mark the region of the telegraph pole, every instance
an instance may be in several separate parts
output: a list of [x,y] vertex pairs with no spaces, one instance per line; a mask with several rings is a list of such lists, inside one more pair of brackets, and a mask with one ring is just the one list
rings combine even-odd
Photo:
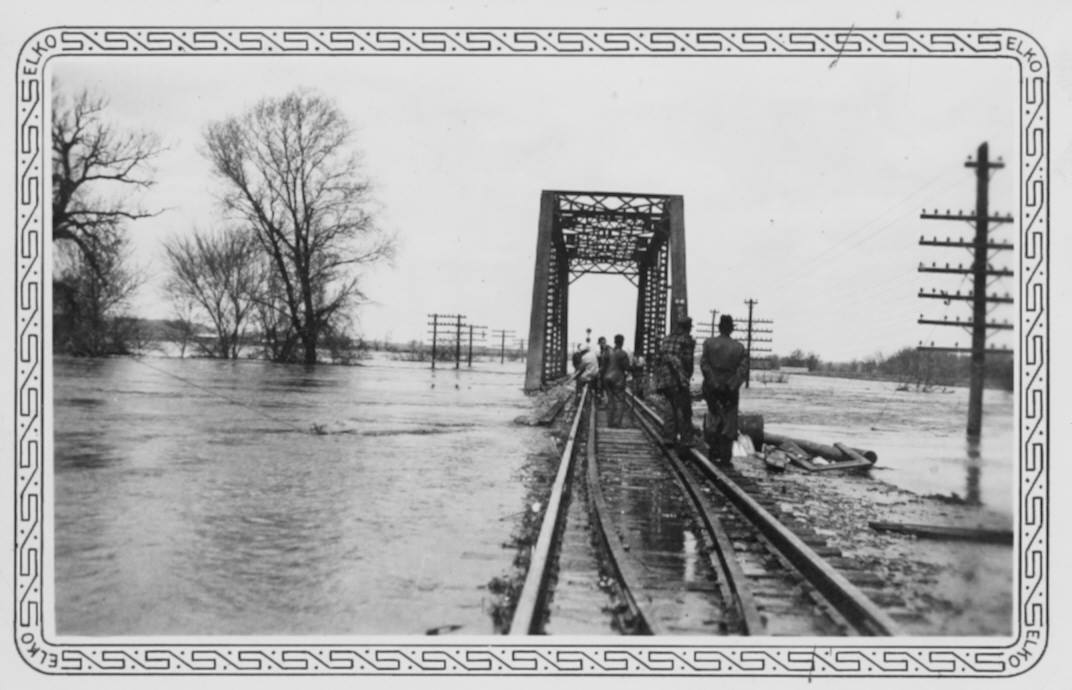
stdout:
[[773,328],[758,328],[755,326],[772,326],[774,321],[763,319],[752,319],[752,333],[751,346],[748,351],[749,363],[749,372],[750,372],[753,353],[763,353],[768,354],[772,352],[772,348],[764,346],[762,347],[756,346],[756,343],[761,343],[768,344],[773,341],[773,337],[756,337],[756,335],[773,335]]
[[752,365],[752,358],[753,352],[770,352],[771,350],[765,347],[754,347],[754,343],[768,343],[772,342],[772,338],[764,338],[756,337],[756,334],[771,334],[773,331],[769,329],[756,328],[756,325],[774,324],[772,320],[759,320],[753,318],[753,309],[758,300],[753,299],[749,299],[744,301],[748,308],[747,342],[746,349],[748,358],[748,362],[745,385],[746,389],[750,387],[750,377]]
[[[711,322],[694,322],[694,329],[698,332],[702,329],[709,330],[710,337],[715,337],[716,331],[716,316],[719,312],[715,309],[709,310],[711,317]],[[698,357],[702,356],[703,341],[699,338],[697,338],[696,347],[696,356]]]
[[461,334],[462,322],[462,316],[457,314],[456,319],[455,355],[455,368],[460,369]]
[[[432,369],[435,369],[435,361],[442,333],[446,332],[446,328],[451,326],[451,321],[456,321],[452,324],[455,328],[455,370],[461,366],[462,328],[462,322],[465,318],[465,314],[435,314],[427,315],[431,320],[427,324],[432,327]],[[447,343],[448,347],[450,343],[448,339]]]
[[1012,216],[989,216],[988,191],[990,171],[1005,167],[1000,159],[996,162],[990,161],[987,142],[983,142],[978,148],[976,161],[969,158],[964,167],[975,168],[976,180],[976,209],[967,215],[962,212],[939,214],[936,208],[933,213],[921,212],[922,219],[961,220],[974,224],[975,234],[971,242],[964,239],[939,241],[936,236],[930,240],[920,237],[920,245],[969,248],[973,253],[972,265],[966,269],[963,265],[939,267],[935,262],[930,266],[919,265],[919,272],[972,275],[972,291],[962,296],[958,290],[954,293],[936,290],[929,292],[920,289],[919,297],[941,299],[947,304],[954,300],[972,301],[972,317],[970,321],[931,320],[920,317],[918,322],[922,324],[963,326],[971,329],[971,348],[949,347],[919,346],[919,351],[970,352],[971,358],[967,435],[975,437],[981,433],[983,387],[985,376],[985,357],[987,353],[1012,353],[1010,349],[986,347],[987,329],[1013,329],[1010,323],[987,322],[987,306],[992,303],[1013,304],[1013,299],[1007,292],[1003,297],[995,293],[987,295],[987,282],[990,277],[1011,277],[1014,273],[1008,268],[994,268],[988,261],[988,251],[993,249],[998,251],[1012,249],[1012,243],[995,243],[989,241],[990,223],[1011,223]]
[[[436,366],[437,352],[442,330],[449,326],[451,321],[454,321],[456,331],[454,340],[456,368],[460,368],[461,329],[463,325],[463,320],[467,318],[465,315],[457,314],[450,314],[435,313],[427,315],[431,320],[428,325],[432,327],[432,361],[431,366],[434,370]],[[449,346],[449,339],[447,343]]]
[[432,351],[431,368],[434,369],[436,362],[436,354],[437,356],[436,348],[438,332],[438,314],[432,314],[428,316],[433,319],[432,324],[433,331],[432,336]]
[[471,324],[468,326],[469,332],[467,367],[471,368],[472,364],[473,340],[474,334],[474,330],[479,330],[480,332],[479,336],[483,341],[485,326],[476,326]]
[[516,335],[513,330],[495,329],[492,332],[493,336],[497,336],[501,339],[500,350],[500,364],[503,364],[505,360],[505,341],[508,336],[512,338]]
[[716,316],[719,311],[715,309],[711,309],[710,312],[711,316],[710,327],[710,337],[715,337],[716,323],[717,323]]
[[751,361],[752,339],[752,329],[753,307],[759,301],[754,299],[748,299],[744,301],[748,306],[747,348],[748,358],[748,363],[746,371],[746,376],[745,387],[749,389],[750,385]]

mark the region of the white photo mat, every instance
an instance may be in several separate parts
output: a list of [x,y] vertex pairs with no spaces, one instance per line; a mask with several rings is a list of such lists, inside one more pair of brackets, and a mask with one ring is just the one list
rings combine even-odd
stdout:
[[[1049,394],[1049,66],[1043,48],[1029,35],[1016,30],[839,28],[674,28],[142,27],[51,27],[26,38],[16,65],[16,107],[15,396],[15,524],[14,643],[25,662],[45,674],[177,674],[510,675],[514,674],[747,676],[1008,676],[1022,673],[1038,661],[1048,636]],[[1005,638],[824,639],[820,641],[766,640],[761,644],[681,644],[662,639],[608,638],[585,644],[555,644],[554,638],[530,638],[515,644],[505,638],[340,642],[209,639],[203,642],[157,638],[144,642],[67,642],[48,639],[46,620],[53,615],[49,575],[45,570],[51,516],[44,464],[51,439],[44,435],[50,388],[45,326],[50,310],[44,288],[51,271],[45,260],[50,234],[46,229],[48,136],[47,111],[50,59],[101,56],[192,56],[224,61],[230,56],[291,57],[392,55],[434,60],[467,57],[553,56],[579,60],[631,56],[662,59],[807,60],[914,58],[922,60],[1012,60],[1019,66],[1020,158],[1018,162],[1020,251],[1017,342],[1018,448],[1017,470],[1018,508],[1014,510],[1015,553],[1012,641]]]

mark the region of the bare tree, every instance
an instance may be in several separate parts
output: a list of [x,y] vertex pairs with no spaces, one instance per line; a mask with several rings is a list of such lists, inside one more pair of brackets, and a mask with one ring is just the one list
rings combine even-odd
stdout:
[[251,231],[233,230],[224,232],[195,233],[192,237],[176,238],[164,243],[171,273],[167,285],[168,291],[177,304],[193,301],[213,325],[216,332],[216,346],[211,353],[221,358],[237,359],[246,324],[264,288],[265,276],[261,251],[257,238]]
[[156,136],[145,132],[123,131],[103,119],[108,101],[85,90],[70,100],[54,81],[52,105],[52,234],[58,263],[54,274],[56,346],[79,354],[96,355],[129,349],[123,334],[131,335],[132,319],[118,320],[115,311],[123,306],[140,281],[136,271],[125,265],[129,246],[125,234],[124,223],[156,214],[136,207],[128,194],[153,186],[148,162],[163,150]]
[[71,102],[54,82],[52,106],[52,228],[54,241],[69,241],[76,245],[92,268],[96,269],[99,254],[114,246],[114,239],[124,222],[152,216],[159,212],[148,212],[132,204],[126,192],[148,189],[155,183],[149,176],[149,161],[163,151],[157,136],[148,132],[122,131],[104,120],[103,114],[108,104],[105,98],[82,90]]
[[187,347],[196,335],[197,325],[195,320],[199,307],[196,301],[190,298],[179,295],[172,295],[169,289],[168,293],[172,303],[175,318],[168,322],[167,337],[178,342],[180,347],[180,358],[184,358]]
[[[377,228],[366,208],[369,203],[369,182],[359,175],[358,157],[348,148],[352,130],[342,113],[328,100],[306,92],[294,92],[284,97],[262,101],[245,114],[211,124],[205,131],[206,150],[215,172],[229,186],[223,200],[227,210],[255,229],[259,242],[271,260],[273,282],[290,323],[282,330],[292,333],[291,341],[283,340],[276,353],[276,358],[316,363],[318,345],[341,314],[364,298],[358,286],[357,268],[392,257],[394,241]],[[295,352],[294,338],[302,351]]]
[[55,349],[82,356],[99,356],[111,354],[129,354],[133,340],[140,340],[137,320],[120,316],[131,297],[144,280],[144,276],[130,268],[128,239],[122,233],[106,242],[99,240],[102,248],[93,264],[86,255],[73,246],[57,246],[53,287],[54,297]]
[[265,287],[256,306],[256,319],[259,326],[264,356],[273,361],[287,362],[294,360],[299,341],[289,314],[283,282],[274,263],[269,260],[266,272]]

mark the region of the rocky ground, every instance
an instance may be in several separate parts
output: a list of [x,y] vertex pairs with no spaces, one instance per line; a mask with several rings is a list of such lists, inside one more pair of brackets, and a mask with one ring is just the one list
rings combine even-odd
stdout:
[[864,474],[834,471],[813,474],[791,467],[782,473],[769,472],[757,458],[738,458],[733,461],[739,472],[753,478],[763,491],[776,498],[781,509],[796,516],[849,559],[863,565],[885,583],[884,591],[903,601],[899,606],[912,614],[896,617],[908,635],[1000,635],[1012,633],[1013,575],[1016,558],[1013,546],[965,541],[925,539],[905,534],[875,531],[868,523],[882,521],[1001,530],[1009,529],[1006,518],[981,508],[958,504],[939,497],[921,497]]

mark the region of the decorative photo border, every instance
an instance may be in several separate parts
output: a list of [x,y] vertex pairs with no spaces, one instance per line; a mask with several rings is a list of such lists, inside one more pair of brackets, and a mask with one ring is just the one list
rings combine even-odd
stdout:
[[[1049,61],[1032,36],[1010,29],[753,28],[628,28],[52,27],[31,35],[21,48],[15,74],[16,144],[15,375],[15,644],[26,664],[47,674],[243,674],[452,675],[567,674],[571,675],[1006,676],[1021,674],[1041,659],[1048,637],[1049,292]],[[44,320],[48,318],[43,286],[50,270],[42,263],[50,233],[45,228],[47,129],[45,105],[47,63],[55,57],[98,56],[323,56],[504,57],[513,56],[689,58],[808,58],[833,59],[903,57],[935,59],[1012,59],[1019,65],[1021,235],[1018,362],[1020,398],[1018,484],[1013,642],[946,641],[831,639],[819,646],[794,643],[683,645],[650,638],[626,644],[608,637],[606,644],[556,644],[532,638],[520,643],[452,640],[433,644],[226,642],[70,643],[47,640],[43,621],[51,606],[42,589],[50,515],[43,484],[44,439],[41,431],[46,399]]]

